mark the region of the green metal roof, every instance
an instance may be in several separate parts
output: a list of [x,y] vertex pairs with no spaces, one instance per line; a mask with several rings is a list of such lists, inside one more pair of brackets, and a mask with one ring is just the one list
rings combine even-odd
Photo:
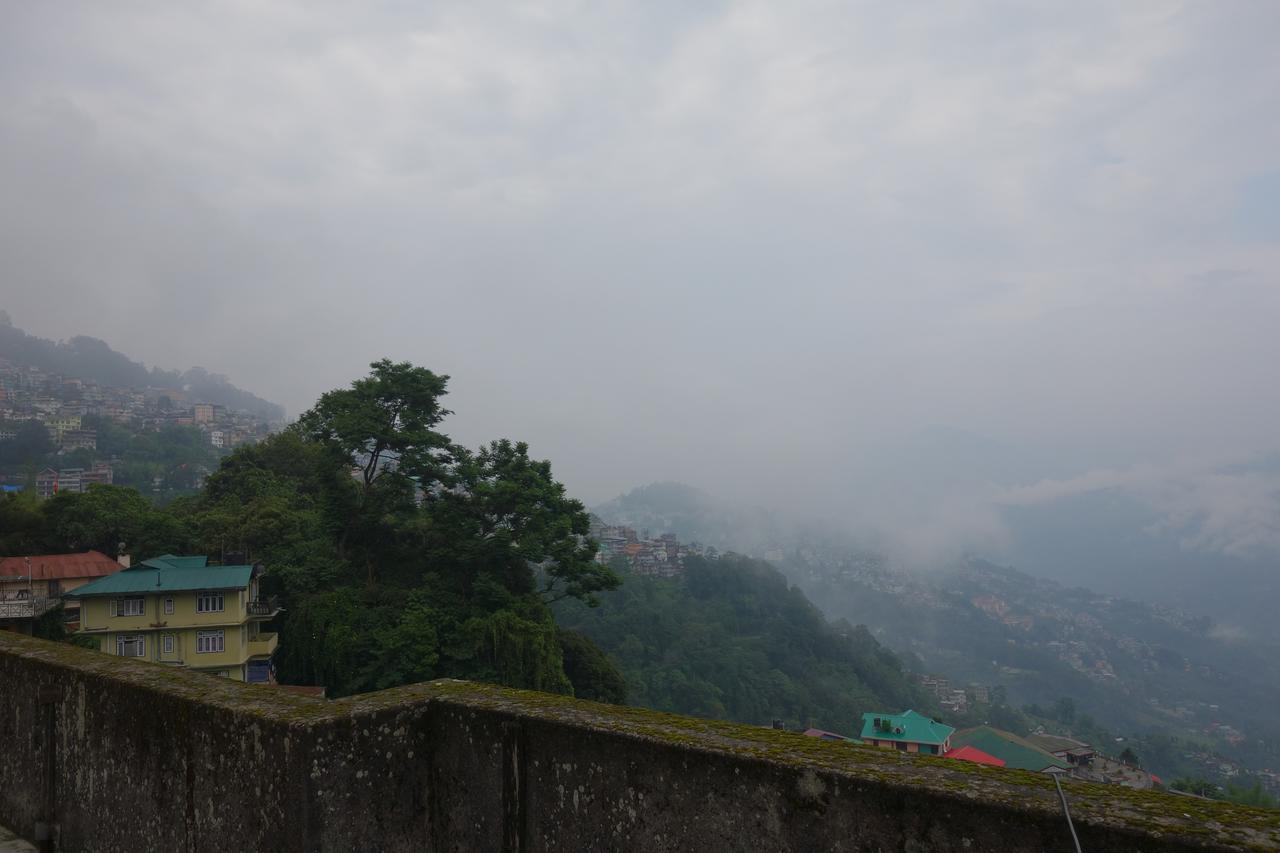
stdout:
[[1005,761],[1006,768],[1029,770],[1039,772],[1051,767],[1065,770],[1069,768],[1066,762],[1060,760],[1051,754],[1038,748],[1034,744],[1012,733],[986,726],[958,731],[952,738],[952,746],[955,750],[967,744]]
[[207,556],[185,556],[163,555],[84,585],[64,594],[68,598],[100,596],[151,594],[185,591],[247,588],[252,577],[254,565],[228,566],[207,566]]
[[[869,712],[863,714],[863,725],[860,737],[864,741],[870,739],[921,743],[943,745],[955,729],[911,710],[907,710],[901,714],[890,714]],[[878,729],[875,724],[876,719],[882,720],[882,726]]]
[[186,569],[207,567],[208,559],[207,555],[190,556],[179,556],[166,554],[143,562],[139,566],[155,568],[179,568]]

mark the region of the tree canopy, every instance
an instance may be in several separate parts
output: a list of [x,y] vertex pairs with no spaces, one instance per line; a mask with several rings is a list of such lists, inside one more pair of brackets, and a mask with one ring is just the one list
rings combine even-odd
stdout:
[[[501,439],[473,451],[453,443],[438,427],[449,412],[441,404],[449,379],[409,363],[373,362],[369,376],[324,395],[291,429],[229,455],[197,501],[182,510],[202,549],[241,551],[270,565],[270,582],[288,601],[278,666],[285,680],[326,684],[335,696],[435,677],[452,676],[562,692],[575,690],[564,664],[564,643],[547,602],[566,595],[590,603],[597,592],[617,587],[618,576],[594,561],[595,544],[587,538],[588,515],[553,477],[549,461],[530,459],[527,444]],[[599,683],[599,660],[583,676]],[[578,661],[588,658],[574,639]]]

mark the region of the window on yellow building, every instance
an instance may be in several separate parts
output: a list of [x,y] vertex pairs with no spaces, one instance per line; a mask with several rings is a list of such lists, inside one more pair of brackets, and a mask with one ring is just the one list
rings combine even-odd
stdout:
[[203,631],[197,631],[197,653],[214,653],[224,651],[224,631],[220,629],[219,630]]
[[174,612],[174,600],[171,596],[164,599],[164,613],[171,616]]
[[165,634],[163,637],[163,654],[170,655],[174,653],[174,636],[171,634]]
[[208,612],[219,612],[224,610],[224,594],[221,592],[200,592],[197,598],[197,612],[203,613]]
[[141,657],[145,657],[145,645],[146,647],[145,635],[118,635],[116,639],[117,643],[117,655],[122,656]]
[[138,616],[143,615],[145,606],[145,599],[142,597],[130,597],[126,598],[115,599],[112,604],[113,614],[117,616]]

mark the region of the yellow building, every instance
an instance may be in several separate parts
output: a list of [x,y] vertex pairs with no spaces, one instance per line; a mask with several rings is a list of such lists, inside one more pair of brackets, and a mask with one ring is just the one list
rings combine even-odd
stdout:
[[64,433],[71,430],[81,430],[81,418],[78,416],[63,416],[44,419],[44,425],[49,432],[56,443],[61,444],[63,440]]
[[261,598],[258,589],[262,566],[209,566],[207,557],[163,555],[65,593],[66,598],[80,600],[80,635],[99,638],[99,647],[102,652],[195,669],[238,680],[263,683],[271,681],[271,658],[278,644],[277,634],[261,631],[262,624],[280,612],[274,601]]

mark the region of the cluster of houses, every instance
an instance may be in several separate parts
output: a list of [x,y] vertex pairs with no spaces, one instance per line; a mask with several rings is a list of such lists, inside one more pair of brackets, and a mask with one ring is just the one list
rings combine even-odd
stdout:
[[926,715],[908,709],[901,713],[870,712],[863,715],[860,736],[854,738],[810,727],[804,734],[821,739],[853,742],[908,753],[936,756],[996,767],[1070,776],[1091,781],[1120,784],[1136,788],[1150,788],[1162,782],[1152,774],[1101,755],[1089,744],[1071,738],[1038,732],[1025,737],[987,725],[958,730]]
[[65,627],[106,654],[141,659],[253,683],[274,683],[273,659],[279,636],[263,627],[281,611],[276,599],[260,594],[261,564],[219,565],[202,556],[165,555],[133,565],[124,557],[117,561],[95,550],[82,553],[0,558],[0,629],[32,634],[38,622],[60,606]]
[[[56,466],[55,460],[80,451],[98,451],[98,435],[91,418],[111,420],[136,433],[157,430],[167,425],[190,426],[199,430],[210,447],[220,450],[261,439],[269,432],[269,425],[256,416],[211,403],[187,400],[187,393],[179,389],[116,387],[50,373],[28,367],[18,367],[0,358],[0,442],[16,438],[26,422],[37,422],[47,431],[56,453],[45,461]],[[37,498],[46,499],[57,493],[82,492],[92,483],[112,484],[121,458],[95,459],[81,454],[67,459],[67,464],[37,471],[34,486]],[[32,487],[26,472],[0,472],[0,491],[17,491]]]
[[673,532],[661,534],[656,538],[651,538],[648,531],[637,532],[634,528],[620,525],[609,525],[592,515],[589,535],[600,545],[595,558],[600,564],[608,564],[617,559],[624,560],[633,574],[661,577],[674,577],[682,574],[685,558],[691,555],[713,559],[720,557],[716,548],[695,543],[681,543]]
[[954,713],[963,713],[968,710],[970,703],[981,705],[990,704],[990,689],[986,686],[972,683],[965,687],[954,686],[949,679],[941,676],[927,675],[921,677],[921,683],[924,688],[936,697],[942,710]]
[[188,393],[180,389],[150,387],[140,388],[108,386],[93,381],[53,374],[31,367],[18,367],[0,358],[0,421],[9,425],[0,430],[0,440],[13,437],[16,423],[34,420],[43,423],[58,450],[97,449],[97,437],[94,430],[84,428],[83,419],[88,416],[105,418],[135,430],[154,430],[166,425],[190,425],[200,429],[212,447],[229,448],[262,437],[269,427],[260,418],[216,404],[188,399]]

